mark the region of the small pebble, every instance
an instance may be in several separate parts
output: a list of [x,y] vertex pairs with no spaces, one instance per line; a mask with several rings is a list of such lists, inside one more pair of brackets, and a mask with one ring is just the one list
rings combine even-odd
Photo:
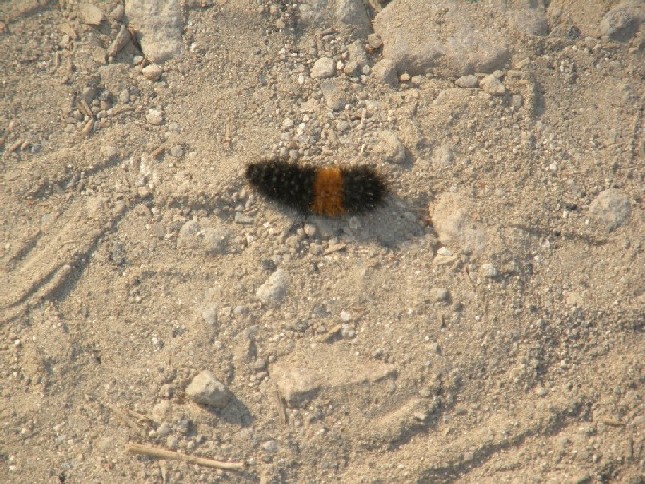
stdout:
[[255,218],[251,216],[246,215],[236,211],[234,219],[235,223],[242,224],[254,224],[255,222]]
[[267,452],[273,453],[277,452],[279,448],[278,443],[274,440],[265,441],[262,445],[263,450]]
[[214,326],[217,322],[217,310],[218,308],[216,304],[209,304],[202,309],[201,314],[202,317],[207,324]]
[[288,277],[284,270],[278,268],[267,280],[265,283],[260,286],[256,292],[256,296],[264,303],[278,303],[282,301],[286,294],[288,286]]
[[439,302],[444,302],[448,300],[449,296],[449,292],[447,288],[434,287],[436,288],[431,288],[428,294],[430,301],[434,303]]
[[354,338],[356,334],[354,328],[349,324],[342,324],[340,334],[341,332],[341,337],[348,339]]
[[334,76],[336,67],[334,60],[328,57],[322,57],[315,62],[311,70],[311,77],[321,79],[329,78]]
[[481,265],[481,270],[483,277],[494,278],[498,275],[498,273],[497,269],[492,265],[494,264],[486,263]]
[[498,78],[494,73],[483,78],[480,82],[480,86],[484,91],[490,95],[495,96],[502,96],[506,93],[506,89],[504,85]]
[[381,38],[378,34],[372,33],[373,34],[369,34],[367,38],[368,44],[372,49],[379,49],[383,44],[383,42]]
[[163,113],[159,110],[150,108],[146,116],[146,120],[149,124],[154,125],[161,125],[163,122]]
[[124,87],[124,89],[120,91],[118,98],[119,98],[119,102],[126,104],[130,102],[130,94],[128,89]]
[[152,81],[156,81],[161,78],[162,73],[162,69],[159,65],[155,64],[150,64],[142,69],[143,76]]
[[452,256],[453,254],[451,250],[444,246],[445,247],[440,247],[437,251],[437,255],[444,256]]
[[334,111],[339,111],[343,109],[347,103],[344,91],[337,81],[338,80],[329,80],[321,82],[320,88],[327,106]]
[[600,223],[605,226],[606,230],[612,231],[625,224],[630,217],[631,213],[631,208],[629,200],[625,193],[617,189],[609,189],[600,193],[590,204],[589,210],[593,218]]
[[206,228],[204,231],[204,237],[203,242],[206,253],[210,255],[221,255],[228,252],[230,238],[230,234],[225,229],[218,227],[214,228]]
[[158,427],[157,432],[157,436],[163,438],[163,437],[167,437],[170,433],[171,431],[171,427],[169,423],[167,422],[162,422],[160,426]]
[[175,145],[171,147],[170,151],[170,155],[176,158],[182,158],[184,154],[183,146],[179,145]]
[[215,378],[209,370],[205,370],[194,377],[192,381],[185,391],[186,395],[197,403],[219,408],[223,408],[228,404],[231,395],[223,384]]
[[468,76],[463,76],[459,78],[455,81],[455,85],[458,87],[463,88],[474,88],[478,87],[478,79],[476,76],[472,75],[466,75]]
[[173,450],[177,449],[178,445],[178,438],[175,436],[171,435],[167,437],[166,443],[166,447],[171,450]]
[[399,83],[396,67],[395,63],[389,59],[384,58],[377,62],[374,66],[372,70],[372,76],[376,81],[391,87],[397,87]]

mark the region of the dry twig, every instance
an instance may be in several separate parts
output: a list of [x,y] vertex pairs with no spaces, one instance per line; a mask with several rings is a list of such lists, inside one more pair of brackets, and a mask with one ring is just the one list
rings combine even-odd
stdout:
[[133,454],[168,460],[178,460],[207,467],[228,470],[241,470],[245,467],[243,463],[228,463],[215,460],[187,455],[176,452],[141,444],[129,444],[126,448],[126,452]]

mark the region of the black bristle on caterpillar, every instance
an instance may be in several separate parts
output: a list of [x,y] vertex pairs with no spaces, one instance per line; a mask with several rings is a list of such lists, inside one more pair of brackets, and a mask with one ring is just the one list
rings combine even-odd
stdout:
[[267,197],[303,212],[332,217],[366,212],[374,209],[381,203],[387,192],[387,184],[373,167],[365,165],[347,168],[333,167],[315,167],[280,161],[265,161],[248,164],[246,171],[246,178],[257,191]]

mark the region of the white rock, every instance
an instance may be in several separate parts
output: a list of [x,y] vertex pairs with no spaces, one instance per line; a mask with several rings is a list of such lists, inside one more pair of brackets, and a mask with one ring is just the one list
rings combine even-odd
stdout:
[[288,287],[288,275],[281,269],[277,269],[267,280],[265,283],[260,286],[256,292],[256,296],[264,303],[280,303],[285,297]]
[[322,57],[315,62],[311,70],[311,77],[320,79],[333,77],[335,73],[336,65],[333,59],[326,57]]
[[216,379],[210,371],[205,370],[194,377],[192,381],[185,391],[186,395],[197,403],[219,408],[224,408],[229,402],[231,395],[223,384]]
[[163,114],[160,110],[154,109],[151,108],[146,115],[146,120],[149,124],[157,126],[157,125],[161,125],[163,122]]
[[482,276],[490,278],[494,278],[498,275],[498,271],[497,270],[493,265],[493,264],[488,263],[484,263],[481,267]]

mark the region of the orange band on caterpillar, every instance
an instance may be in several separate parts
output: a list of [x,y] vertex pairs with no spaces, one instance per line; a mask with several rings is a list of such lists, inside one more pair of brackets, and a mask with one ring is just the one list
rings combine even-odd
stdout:
[[329,167],[316,168],[308,165],[299,165],[282,161],[267,161],[249,164],[246,171],[246,178],[255,189],[267,197],[303,212],[332,217],[338,217],[346,214],[359,213],[375,209],[382,201],[387,192],[387,186],[384,180],[373,167],[365,165],[351,168]]

